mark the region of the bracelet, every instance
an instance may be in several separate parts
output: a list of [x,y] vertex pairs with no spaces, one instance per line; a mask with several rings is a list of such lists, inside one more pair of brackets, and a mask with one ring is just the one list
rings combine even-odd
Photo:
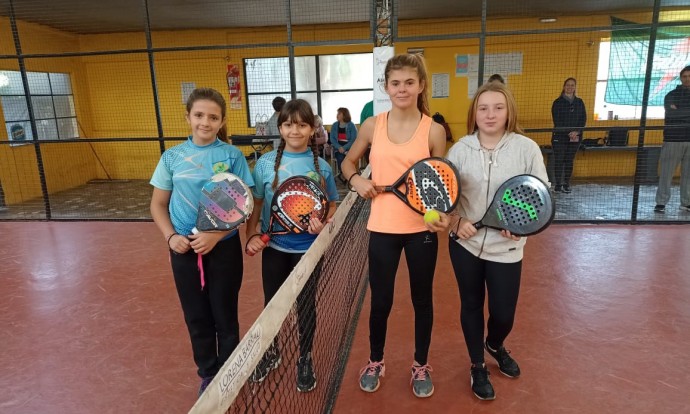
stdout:
[[170,247],[170,244],[169,243],[173,236],[178,235],[180,234],[176,232],[174,232],[168,236],[166,241],[169,247]]
[[355,172],[349,177],[347,181],[347,185],[348,189],[352,192],[356,192],[356,190],[352,187],[351,182],[352,178],[357,175],[361,175],[360,174],[359,172]]

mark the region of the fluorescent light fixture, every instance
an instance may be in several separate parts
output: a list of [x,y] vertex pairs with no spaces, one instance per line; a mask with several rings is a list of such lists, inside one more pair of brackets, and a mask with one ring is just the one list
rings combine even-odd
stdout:
[[419,54],[423,56],[424,54],[424,48],[408,48],[407,51],[408,54]]
[[553,23],[557,21],[557,19],[555,18],[541,18],[538,20],[542,23]]

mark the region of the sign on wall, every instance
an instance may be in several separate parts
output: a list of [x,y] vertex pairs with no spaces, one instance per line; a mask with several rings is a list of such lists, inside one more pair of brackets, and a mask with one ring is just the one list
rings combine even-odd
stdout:
[[240,71],[238,66],[233,64],[227,64],[227,75],[228,91],[230,99],[230,109],[242,109],[242,104],[240,76]]
[[381,47],[375,47],[373,51],[374,63],[374,79],[375,83],[373,91],[374,93],[374,115],[390,110],[392,106],[390,99],[385,90],[385,68],[388,60],[394,56],[394,47],[390,46],[385,46]]

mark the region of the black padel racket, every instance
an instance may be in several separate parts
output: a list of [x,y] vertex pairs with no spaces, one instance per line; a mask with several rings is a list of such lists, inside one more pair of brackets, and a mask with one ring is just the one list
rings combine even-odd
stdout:
[[458,171],[452,163],[445,158],[437,157],[430,157],[417,162],[413,165],[393,184],[389,186],[377,186],[376,189],[380,192],[391,192],[395,195],[414,211],[423,215],[429,210],[435,210],[446,213],[452,212],[458,201],[460,192]]
[[317,218],[324,223],[328,216],[329,204],[327,194],[317,182],[305,176],[294,176],[284,181],[276,190],[273,196],[270,209],[271,213],[268,232],[261,235],[261,240],[267,244],[271,235],[277,235],[293,233],[297,234],[307,232],[311,218]]
[[508,231],[515,236],[527,236],[536,234],[542,231],[552,223],[555,213],[555,209],[549,189],[545,183],[535,176],[524,174],[509,179],[501,185],[494,196],[493,200],[483,218],[473,226],[478,229],[485,227]]
[[192,232],[195,234],[201,231],[224,231],[233,230],[249,219],[252,213],[254,204],[251,189],[234,174],[226,173],[217,173],[202,188],[202,194],[198,206],[196,225]]

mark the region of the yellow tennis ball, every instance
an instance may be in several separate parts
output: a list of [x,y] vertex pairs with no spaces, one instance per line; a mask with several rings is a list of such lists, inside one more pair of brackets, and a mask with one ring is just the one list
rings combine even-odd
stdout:
[[431,223],[436,222],[440,220],[440,216],[438,212],[437,211],[432,209],[433,210],[428,210],[424,215],[424,219],[425,223]]

